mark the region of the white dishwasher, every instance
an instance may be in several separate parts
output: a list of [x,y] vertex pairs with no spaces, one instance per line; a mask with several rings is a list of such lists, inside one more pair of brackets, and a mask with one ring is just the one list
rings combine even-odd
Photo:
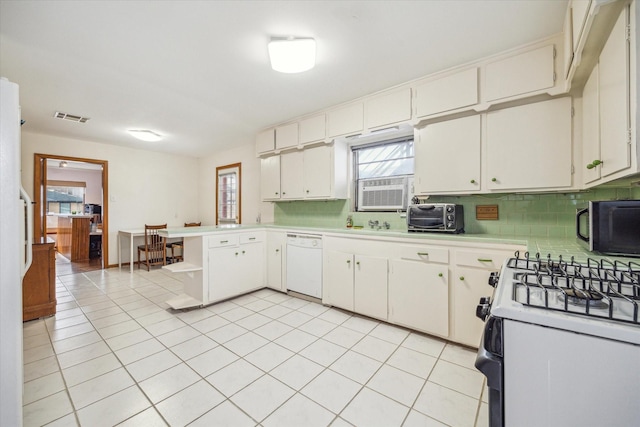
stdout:
[[286,277],[287,289],[291,291],[321,299],[322,297],[322,238],[320,235],[298,234],[287,234]]

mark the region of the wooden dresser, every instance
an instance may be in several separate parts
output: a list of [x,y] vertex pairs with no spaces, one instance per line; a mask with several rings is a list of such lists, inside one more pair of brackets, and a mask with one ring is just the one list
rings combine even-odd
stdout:
[[55,269],[55,256],[54,241],[48,238],[38,243],[34,243],[32,247],[33,261],[23,280],[23,321],[26,321],[56,314],[56,291],[55,282],[56,278]]

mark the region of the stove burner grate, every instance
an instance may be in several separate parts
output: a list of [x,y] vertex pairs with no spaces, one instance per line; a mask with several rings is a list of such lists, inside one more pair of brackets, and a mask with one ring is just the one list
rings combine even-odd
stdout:
[[525,305],[545,309],[560,311],[636,324],[640,324],[638,317],[638,308],[640,301],[640,264],[631,262],[625,263],[602,260],[587,259],[586,263],[578,263],[572,256],[569,261],[563,260],[561,256],[553,260],[549,254],[545,259],[538,254],[532,257],[526,252],[523,259],[517,251],[515,257],[508,261],[505,270],[513,270],[513,299]]

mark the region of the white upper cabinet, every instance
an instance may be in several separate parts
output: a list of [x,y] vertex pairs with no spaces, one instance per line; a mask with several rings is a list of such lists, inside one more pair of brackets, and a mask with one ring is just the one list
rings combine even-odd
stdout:
[[468,117],[430,124],[418,131],[414,144],[415,156],[415,178],[414,182],[415,194],[434,194],[439,193],[476,192],[480,190],[481,150],[481,115]]
[[630,142],[629,105],[629,70],[628,66],[629,54],[629,44],[627,37],[628,8],[625,8],[619,17],[600,55],[598,72],[599,92],[600,137],[601,155],[601,174],[603,178],[630,167]]
[[470,69],[459,72],[424,83],[416,87],[416,97],[415,101],[416,111],[416,116],[419,118],[465,107],[473,105],[478,103],[478,68],[475,67]]
[[277,150],[295,147],[298,145],[298,123],[296,122],[285,125],[276,127],[275,130],[275,146]]
[[373,97],[365,101],[365,128],[372,129],[403,122],[411,120],[411,88],[406,88],[400,90]]
[[578,163],[577,166],[582,168],[583,183],[588,184],[600,179],[600,174],[601,168],[597,165],[593,164],[594,160],[601,158],[600,151],[599,99],[598,92],[598,66],[596,65],[592,72],[583,89],[582,106],[582,163]]
[[552,88],[555,81],[554,63],[555,51],[554,45],[548,45],[543,47],[531,50],[500,60],[487,64],[485,68],[484,91],[484,101],[488,102]]
[[281,181],[280,172],[280,156],[273,156],[261,159],[261,194],[262,200],[280,200],[280,185]]
[[363,131],[364,116],[363,105],[362,101],[328,112],[328,137],[331,138],[344,135],[356,134]]
[[324,141],[326,137],[326,116],[324,113],[300,120],[299,125],[299,141],[301,145]]
[[[275,184],[276,162],[273,156],[262,160],[262,200],[267,200],[344,199],[347,195],[347,148],[345,144],[335,143],[330,145],[324,145],[283,153],[279,156],[279,191]],[[279,197],[274,194],[280,191]]]
[[499,191],[527,189],[547,189],[572,187],[572,125],[571,114],[572,102],[570,96],[491,112],[486,114],[487,124],[486,134],[487,158],[486,170],[487,188],[491,191]]
[[256,138],[256,150],[257,154],[261,154],[271,152],[275,149],[275,130],[272,128],[259,132]]
[[304,173],[303,158],[303,151],[295,151],[293,152],[281,154],[280,167],[280,171],[281,181],[280,185],[281,191],[281,199],[285,200],[300,199],[304,198],[304,192],[303,177]]
[[304,191],[303,195],[307,198],[327,198],[331,196],[332,184],[332,178],[331,180],[333,165],[332,159],[333,157],[333,147],[329,146],[320,146],[318,147],[310,148],[303,151],[303,159],[304,169],[303,173]]

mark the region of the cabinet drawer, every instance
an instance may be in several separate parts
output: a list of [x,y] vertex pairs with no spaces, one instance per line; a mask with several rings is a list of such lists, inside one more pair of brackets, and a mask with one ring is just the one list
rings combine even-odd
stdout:
[[235,235],[221,235],[219,236],[210,236],[208,240],[209,240],[209,248],[222,247],[233,246],[237,246],[239,243],[239,236]]
[[465,251],[456,251],[456,265],[480,268],[495,270],[500,269],[505,259],[513,256],[513,252],[507,251],[484,250],[480,249],[481,250]]
[[261,242],[264,241],[264,236],[261,234],[243,234],[245,235],[240,235],[239,238],[240,244],[253,243]]
[[444,263],[449,263],[449,249],[429,246],[409,245],[402,245],[397,248],[399,252],[400,258],[408,260],[414,260],[427,262]]

